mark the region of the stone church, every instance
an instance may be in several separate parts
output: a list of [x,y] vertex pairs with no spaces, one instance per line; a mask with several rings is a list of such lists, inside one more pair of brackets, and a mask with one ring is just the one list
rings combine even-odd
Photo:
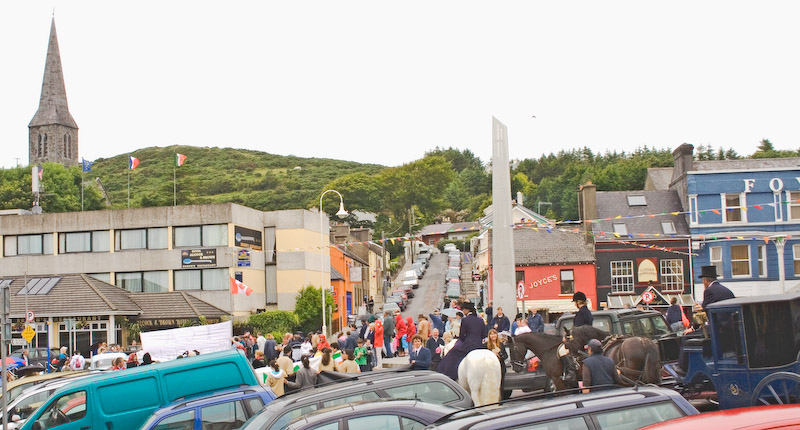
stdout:
[[33,165],[48,161],[60,163],[67,166],[78,164],[78,126],[69,111],[67,101],[65,86],[54,17],[51,24],[49,41],[41,92],[39,107],[29,124],[29,164]]

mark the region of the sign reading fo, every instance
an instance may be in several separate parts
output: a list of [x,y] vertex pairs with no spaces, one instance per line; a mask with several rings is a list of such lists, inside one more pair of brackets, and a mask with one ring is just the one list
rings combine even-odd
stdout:
[[181,251],[181,268],[210,267],[216,266],[216,249],[210,248],[212,249],[186,249]]

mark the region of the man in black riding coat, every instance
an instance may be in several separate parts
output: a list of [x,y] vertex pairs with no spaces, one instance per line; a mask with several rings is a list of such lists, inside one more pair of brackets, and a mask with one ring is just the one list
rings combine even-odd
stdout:
[[575,304],[578,309],[579,309],[573,321],[573,327],[577,327],[585,325],[593,325],[593,316],[587,305],[587,298],[584,292],[578,292],[574,293],[572,300]]
[[732,291],[717,281],[716,266],[703,266],[701,270],[701,278],[705,288],[703,296],[703,301],[702,306],[704,311],[707,311],[708,305],[724,300],[735,298],[735,296]]

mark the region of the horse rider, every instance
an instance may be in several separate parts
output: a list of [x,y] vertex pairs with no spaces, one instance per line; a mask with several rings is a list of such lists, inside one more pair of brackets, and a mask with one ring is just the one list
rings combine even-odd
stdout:
[[705,289],[703,295],[703,301],[702,306],[704,311],[707,311],[708,305],[724,300],[735,298],[735,296],[732,291],[717,281],[716,266],[703,266],[701,270],[701,278]]
[[[602,345],[598,339],[590,339],[584,348],[588,351],[589,356],[583,360],[582,380],[585,387],[610,385],[613,384],[622,385],[621,379],[616,369],[614,361],[610,358],[603,355]],[[607,389],[611,387],[603,387],[601,388],[584,388],[582,392],[587,393],[593,390]]]
[[587,298],[585,293],[579,291],[574,294],[572,300],[575,304],[576,308],[578,308],[578,311],[573,321],[573,328],[585,325],[591,326],[593,323],[593,316],[587,305]]
[[446,375],[454,380],[458,380],[458,369],[459,365],[463,359],[469,352],[483,347],[482,341],[486,334],[486,325],[482,319],[477,316],[474,304],[468,301],[461,303],[462,312],[467,314],[461,321],[459,337],[455,344],[441,360],[437,367],[437,371]]

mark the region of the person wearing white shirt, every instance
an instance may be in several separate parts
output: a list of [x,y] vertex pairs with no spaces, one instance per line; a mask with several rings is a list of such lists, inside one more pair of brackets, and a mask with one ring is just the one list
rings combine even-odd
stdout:
[[70,361],[70,369],[75,370],[83,370],[85,367],[85,358],[81,355],[80,351],[76,351],[71,360]]
[[532,332],[532,331],[528,325],[528,324],[527,320],[523,318],[519,321],[515,330],[513,334],[516,336],[521,334],[528,333]]

